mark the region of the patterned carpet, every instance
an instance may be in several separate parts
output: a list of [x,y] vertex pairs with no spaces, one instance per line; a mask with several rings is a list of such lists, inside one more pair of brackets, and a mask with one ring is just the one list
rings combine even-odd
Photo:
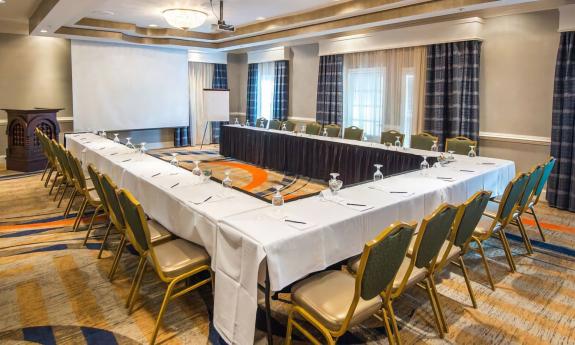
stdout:
[[197,160],[202,162],[200,166],[202,170],[207,169],[212,170],[213,177],[220,181],[225,178],[225,171],[229,169],[231,178],[236,188],[246,193],[264,200],[270,201],[275,191],[274,186],[279,185],[283,186],[281,192],[286,202],[292,201],[315,195],[327,188],[326,182],[299,175],[289,175],[233,159],[224,157],[219,155],[217,145],[205,145],[202,151],[195,147],[186,147],[156,150],[151,151],[150,154],[158,158],[168,161],[172,160],[172,153],[177,153],[180,166],[191,171],[195,166],[193,162]]
[[[136,312],[127,314],[124,304],[137,261],[135,255],[124,255],[116,280],[112,284],[105,278],[111,265],[111,252],[106,250],[101,261],[96,258],[100,241],[98,237],[90,240],[87,248],[80,247],[86,231],[71,232],[72,218],[62,219],[63,208],[58,210],[41,183],[39,174],[21,175],[0,171],[0,344],[42,343],[47,344],[145,344],[150,337],[163,295],[165,286],[149,271],[145,277]],[[497,288],[495,292],[488,288],[478,255],[469,254],[466,258],[479,309],[472,309],[463,279],[458,270],[444,272],[438,281],[440,297],[450,328],[449,334],[442,341],[435,333],[430,305],[424,292],[414,287],[395,303],[404,344],[449,344],[575,344],[575,223],[575,215],[541,206],[538,211],[547,229],[548,243],[540,242],[531,219],[526,220],[536,253],[528,258],[516,231],[511,236],[518,272],[509,274],[499,242],[495,240],[487,242],[487,252]],[[173,302],[168,309],[159,337],[161,344],[210,344],[210,323],[213,302],[210,287],[206,286]],[[341,344],[387,344],[385,332],[379,320],[374,319],[354,328],[339,340]],[[289,304],[278,300],[273,302],[273,328],[276,343],[282,343]],[[256,344],[265,343],[263,315],[259,316]],[[95,236],[102,236],[102,218]],[[289,299],[283,293],[280,300]]]

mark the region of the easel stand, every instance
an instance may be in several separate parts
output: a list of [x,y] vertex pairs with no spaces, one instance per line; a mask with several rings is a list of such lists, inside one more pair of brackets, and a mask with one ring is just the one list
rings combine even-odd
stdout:
[[212,121],[207,121],[205,125],[204,131],[201,143],[200,149],[204,148],[203,147],[204,142],[208,126],[211,122]]

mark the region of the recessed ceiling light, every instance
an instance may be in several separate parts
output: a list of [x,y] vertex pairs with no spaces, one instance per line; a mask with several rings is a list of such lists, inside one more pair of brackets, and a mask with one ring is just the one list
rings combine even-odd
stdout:
[[0,4],[5,4],[6,2],[6,0],[0,0]]
[[154,27],[158,27],[158,25],[156,24],[149,24],[149,27],[156,28]]
[[256,20],[261,21],[261,20],[265,20],[267,18],[265,17],[257,17]]
[[42,33],[46,33],[49,31],[45,29],[43,29],[39,31]]
[[113,16],[115,13],[113,11],[107,10],[96,10],[92,11],[92,14],[104,16]]

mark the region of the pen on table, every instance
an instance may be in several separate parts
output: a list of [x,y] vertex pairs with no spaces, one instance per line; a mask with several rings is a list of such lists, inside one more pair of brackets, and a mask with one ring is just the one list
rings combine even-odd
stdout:
[[161,174],[160,172],[158,173],[157,173],[151,176],[152,178],[157,176]]
[[179,182],[175,184],[170,187],[170,188],[174,188],[180,184]]
[[368,206],[363,204],[348,203],[347,204],[347,205],[352,206]]
[[305,224],[303,225],[307,224],[307,223],[299,221],[292,220],[286,219],[283,221],[287,222],[299,224]]
[[460,169],[461,172],[474,172],[476,171],[472,170]]
[[211,196],[209,196],[209,197],[205,199],[202,203],[204,203],[208,201],[213,197]]
[[131,160],[131,158],[129,159],[124,160],[121,162],[127,162]]
[[404,194],[408,192],[403,191],[391,191],[388,193],[397,194]]
[[118,154],[118,152],[113,152],[115,153],[110,154],[110,156],[113,156]]
[[449,181],[455,180],[451,177],[438,177],[440,176],[436,177],[437,179],[444,180],[451,180]]

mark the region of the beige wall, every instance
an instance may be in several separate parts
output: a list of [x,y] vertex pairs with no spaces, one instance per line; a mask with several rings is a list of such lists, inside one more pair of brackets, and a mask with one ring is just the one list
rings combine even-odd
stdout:
[[246,110],[247,94],[248,64],[247,66],[247,54],[228,54],[228,86],[230,90],[230,113],[240,113],[245,114]]
[[309,44],[307,45],[295,46],[291,48],[292,54],[290,66],[291,73],[290,78],[290,105],[289,116],[297,118],[308,118],[315,121],[317,93],[317,78],[319,70],[319,55],[318,57],[319,48],[318,44]]

